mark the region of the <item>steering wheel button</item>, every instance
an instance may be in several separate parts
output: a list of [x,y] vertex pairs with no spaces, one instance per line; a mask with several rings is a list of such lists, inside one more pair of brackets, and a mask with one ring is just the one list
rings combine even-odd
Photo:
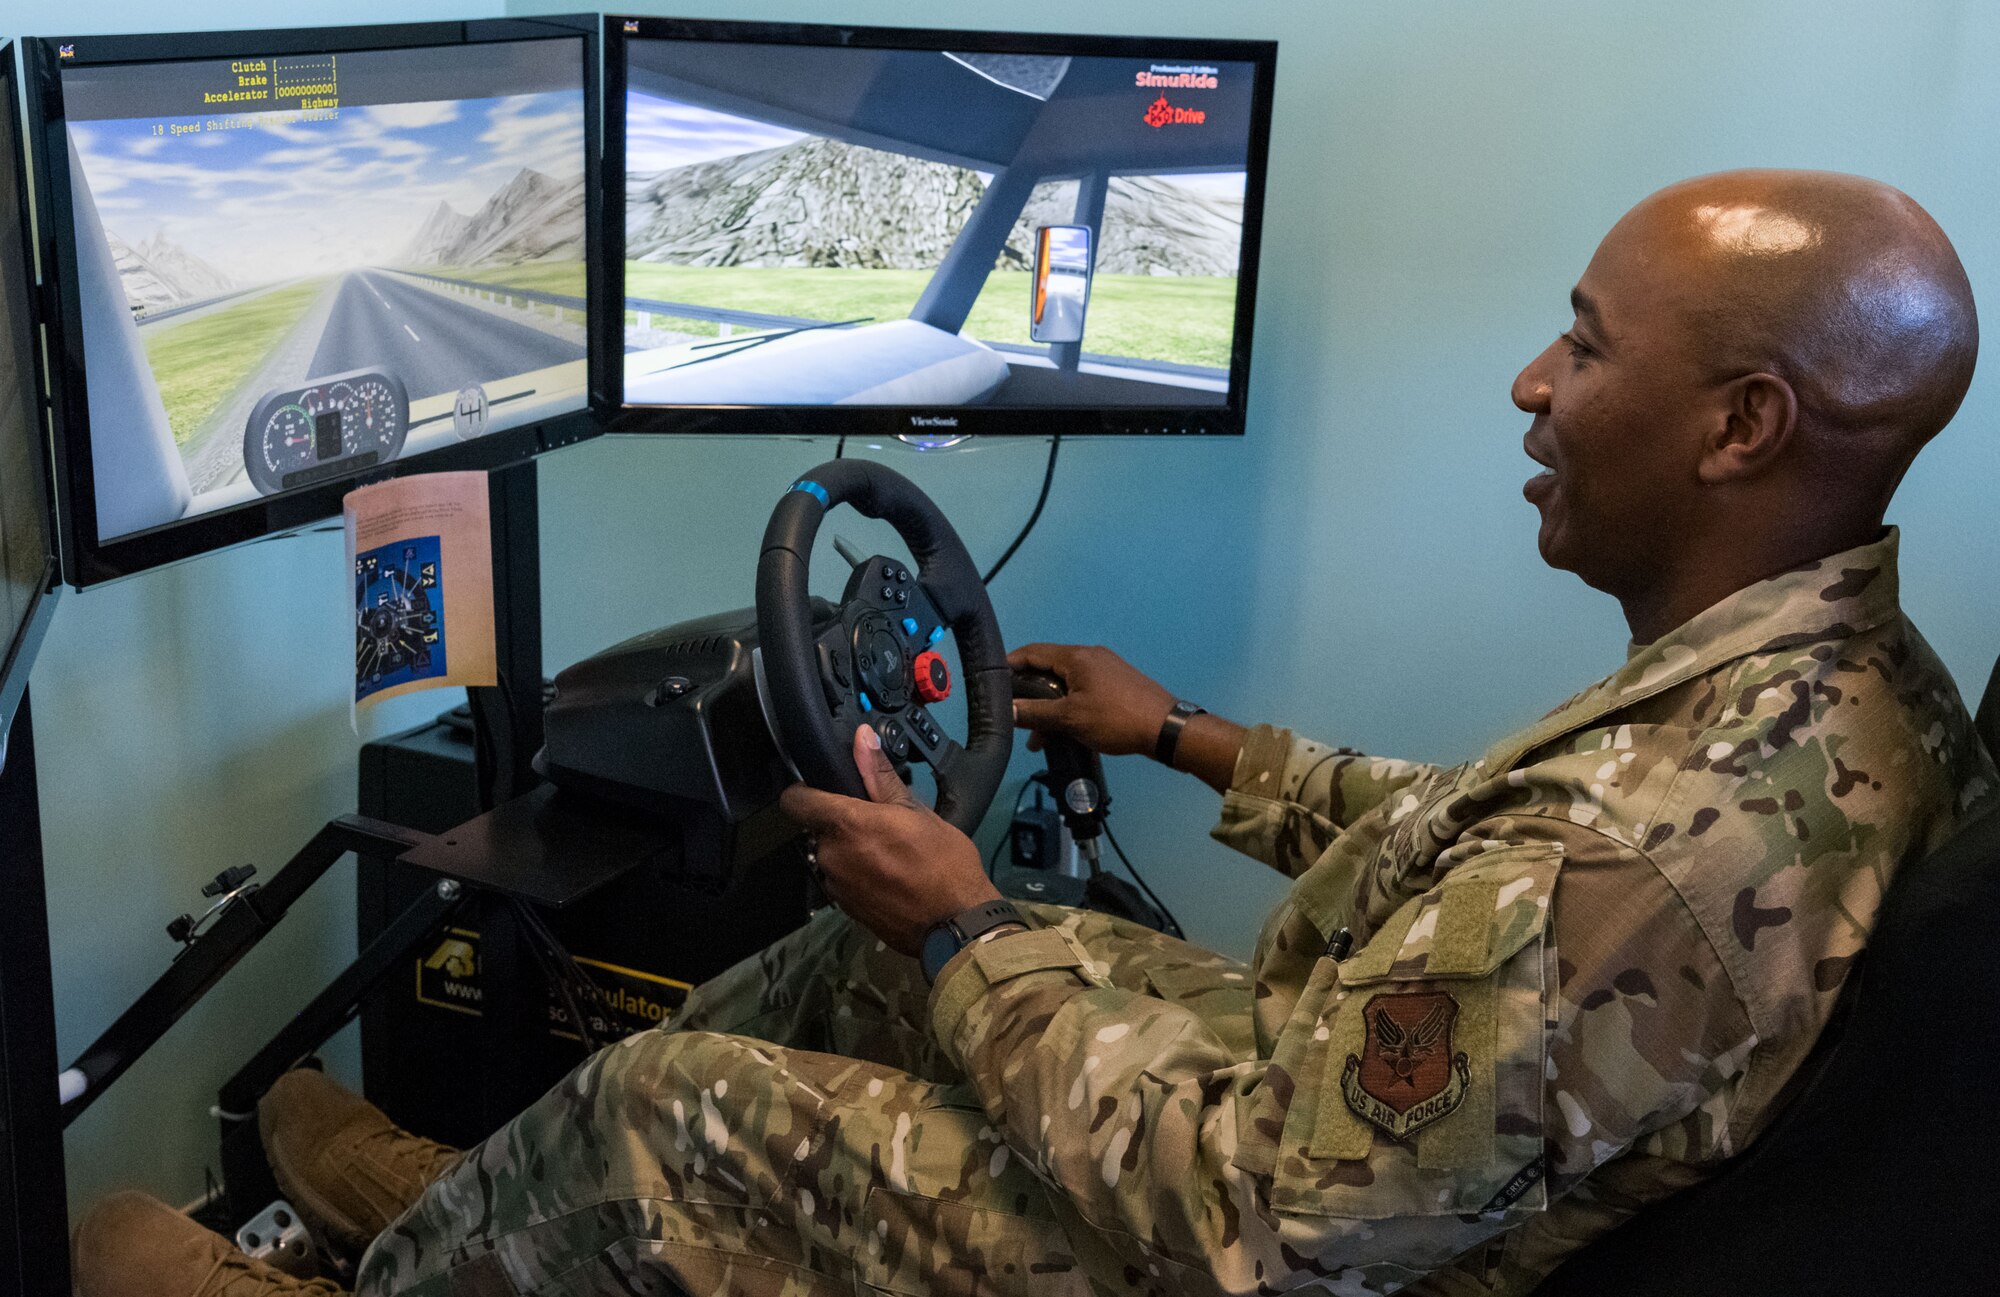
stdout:
[[948,667],[941,655],[934,650],[925,650],[913,663],[916,693],[923,702],[934,703],[947,699],[951,692],[951,681]]
[[934,645],[941,640],[945,633],[945,628],[942,626],[938,626],[931,631],[928,637],[927,642]]
[[873,712],[873,705],[867,693],[865,692],[858,692],[857,697],[860,707],[864,713]]
[[918,621],[912,617],[906,617],[901,620],[901,625],[905,633],[912,637],[917,636],[920,628]]
[[898,568],[895,573],[895,579],[899,584],[907,582],[909,578],[908,570]]

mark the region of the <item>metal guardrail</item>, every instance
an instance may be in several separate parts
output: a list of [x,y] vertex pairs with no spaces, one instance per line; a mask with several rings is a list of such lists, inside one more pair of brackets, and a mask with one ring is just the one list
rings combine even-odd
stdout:
[[587,310],[587,300],[582,297],[560,294],[497,283],[466,280],[409,270],[395,270],[395,274],[432,281],[450,286],[491,293],[509,298],[518,298],[528,302],[581,311]]
[[143,312],[135,316],[135,322],[142,326],[192,311],[204,308],[247,295],[267,291],[265,285],[253,288],[241,289],[185,303],[162,310]]
[[[694,304],[627,296],[624,309],[645,314],[654,314],[755,328],[791,328],[825,325],[826,321],[805,318],[704,306]],[[582,311],[588,306],[585,298],[486,282],[472,281],[402,269],[397,273],[462,288],[495,293],[535,303]]]

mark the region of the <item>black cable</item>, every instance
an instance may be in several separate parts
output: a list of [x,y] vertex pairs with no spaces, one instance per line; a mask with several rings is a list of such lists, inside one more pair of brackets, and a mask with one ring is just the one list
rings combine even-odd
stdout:
[[559,965],[559,969],[570,983],[592,1006],[605,1003],[605,996],[602,989],[581,966],[539,912],[521,902],[526,920]]
[[1062,434],[1052,434],[1044,478],[1035,505],[1023,528],[1001,556],[985,574],[983,584],[989,584],[1000,573],[1037,524],[1049,497]]
[[[1011,840],[1013,828],[1012,820],[1019,815],[1022,803],[1030,789],[1038,787],[1032,775],[1017,791],[1013,812],[1007,831],[996,842],[986,857],[986,872],[990,880],[995,877],[997,857],[1002,847],[1008,844]],[[1038,810],[1040,807],[1039,792],[1037,796]]]
[[515,901],[516,914],[521,917],[522,927],[527,936],[527,945],[551,990],[557,994],[587,1052],[595,1053],[599,1047],[587,1019],[583,1016],[575,994],[575,988],[560,970],[542,942],[539,932],[526,922],[521,902]]
[[550,984],[560,996],[587,1051],[594,1053],[606,1042],[599,1041],[577,998],[594,1007],[604,1003],[603,991],[584,971],[539,913],[527,904],[516,899],[512,904],[518,921],[531,938],[528,943]]
[[1169,935],[1185,940],[1185,934],[1172,912],[1150,887],[1123,851],[1111,831],[1107,822],[1101,825],[1105,836],[1122,863],[1135,882],[1158,909],[1168,926]]
[[847,434],[841,434],[837,442],[834,458],[836,461],[841,460],[844,456],[844,450],[847,439]]

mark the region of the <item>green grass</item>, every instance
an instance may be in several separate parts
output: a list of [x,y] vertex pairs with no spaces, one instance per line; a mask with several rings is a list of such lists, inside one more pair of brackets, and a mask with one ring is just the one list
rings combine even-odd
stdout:
[[[929,271],[715,267],[689,267],[627,262],[626,296],[832,321],[869,317],[878,321],[907,317],[933,274]],[[1088,352],[1222,368],[1228,366],[1236,281],[1226,277],[1173,277],[1100,274],[1094,278],[1083,346]],[[1022,271],[992,271],[968,318],[966,332],[985,341],[1028,343],[1029,276]],[[675,318],[670,327],[682,333],[715,337],[715,324]]]
[[294,284],[181,322],[170,322],[144,331],[145,347],[177,445],[186,445],[220,405],[261,364],[312,305],[327,282],[322,278]]

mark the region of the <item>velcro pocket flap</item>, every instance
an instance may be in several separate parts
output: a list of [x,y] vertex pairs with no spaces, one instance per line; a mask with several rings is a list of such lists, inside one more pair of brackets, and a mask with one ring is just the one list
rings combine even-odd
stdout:
[[1452,869],[1437,886],[1402,908],[1365,947],[1340,965],[1340,982],[1350,988],[1388,981],[1486,977],[1543,931],[1562,852],[1559,844],[1501,846]]
[[1035,972],[1054,969],[1090,969],[1091,962],[1086,952],[1063,930],[1050,928],[1008,934],[976,945],[972,956],[988,983],[996,983]]

